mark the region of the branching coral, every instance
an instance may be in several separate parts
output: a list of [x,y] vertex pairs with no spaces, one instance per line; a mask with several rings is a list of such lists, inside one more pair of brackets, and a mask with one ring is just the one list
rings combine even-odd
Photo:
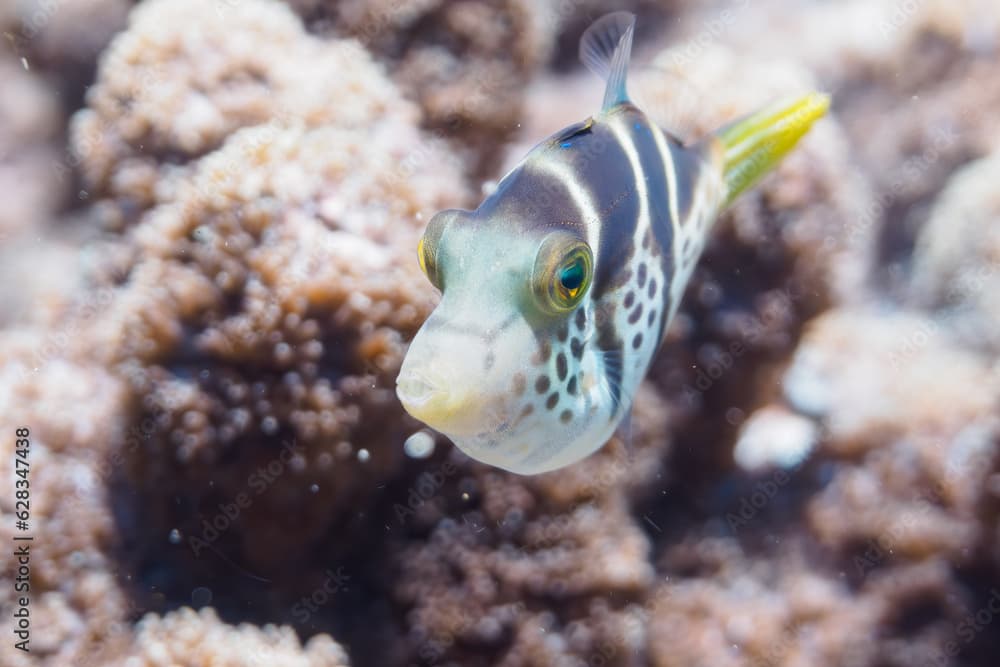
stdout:
[[435,133],[455,140],[455,146],[470,153],[472,164],[481,171],[495,164],[496,148],[516,130],[528,81],[549,58],[557,20],[549,4],[518,0],[447,2],[440,0],[400,3],[389,0],[353,0],[338,3],[296,2],[307,17],[327,19],[336,33],[353,37],[386,60],[397,84],[424,109],[426,123]]
[[210,608],[196,612],[189,608],[182,608],[163,617],[147,616],[137,625],[134,643],[123,651],[124,656],[108,664],[112,667],[199,667],[210,664],[219,667],[343,667],[349,663],[342,648],[325,635],[314,636],[303,647],[291,627],[267,625],[261,628],[247,624],[235,627],[224,624]]
[[107,215],[125,216],[126,223],[155,202],[171,200],[193,161],[217,148],[238,128],[269,124],[276,129],[302,123],[306,127],[370,128],[385,120],[389,126],[418,122],[417,109],[404,102],[361,47],[349,41],[321,41],[306,35],[297,17],[280,4],[270,2],[216,3],[213,11],[194,0],[144,2],[130,15],[130,29],[118,36],[102,56],[98,82],[87,94],[88,106],[73,118],[72,144],[86,185],[97,196],[113,198],[119,205]]
[[18,60],[0,56],[0,177],[0,189],[8,203],[0,212],[0,239],[8,239],[31,228],[36,232],[51,219],[68,183],[60,181],[58,170],[54,168],[59,155],[51,143],[57,136],[61,119],[55,97],[40,80],[25,69]]
[[[144,578],[143,560],[165,557],[182,576],[165,583],[166,600],[186,600],[197,582],[209,578],[222,591],[248,571],[259,577],[279,577],[297,592],[310,586],[289,562],[315,563],[314,549],[334,527],[346,527],[400,468],[403,439],[417,427],[399,409],[393,385],[405,344],[433,305],[433,291],[419,271],[413,250],[422,224],[434,211],[466,201],[457,160],[415,127],[419,116],[354,45],[324,44],[299,35],[266,71],[297,75],[295,112],[281,121],[264,123],[273,103],[240,92],[246,81],[236,80],[234,98],[248,103],[248,127],[226,136],[233,126],[223,124],[195,137],[189,164],[127,236],[113,304],[89,334],[90,347],[128,383],[135,409],[127,439],[115,453],[123,463],[117,503],[138,494],[143,513],[120,512],[119,527],[139,541],[129,563]],[[151,29],[164,44],[187,44],[187,23],[158,13],[178,10],[152,7],[136,14],[132,29],[113,48],[122,49]],[[340,110],[326,109],[310,91],[330,85],[312,59],[339,55],[357,79],[339,78]],[[147,107],[160,146],[185,151],[175,115]],[[156,95],[174,94],[162,106],[181,112],[192,91],[177,85]],[[286,15],[267,2],[245,14],[261,22]],[[247,52],[257,22],[228,38]],[[140,589],[143,607],[161,611],[165,600]],[[354,549],[351,540],[342,540],[324,555],[333,559]],[[224,83],[211,89],[217,104],[229,98]],[[116,69],[107,76],[127,80],[136,75]],[[120,118],[111,126],[117,131],[130,125]],[[155,153],[144,159],[162,170]],[[133,160],[113,155],[114,166]],[[196,77],[187,61],[176,64]],[[240,66],[229,54],[222,62]]]
[[501,473],[480,464],[461,463],[440,491],[442,515],[423,518],[431,533],[400,552],[397,597],[411,608],[407,621],[410,658],[424,664],[557,664],[583,660],[598,652],[621,656],[633,651],[637,638],[630,629],[637,619],[626,603],[640,598],[652,581],[648,541],[629,509],[631,500],[663,476],[661,464],[666,444],[665,405],[652,389],[644,386],[637,399],[636,429],[630,448],[617,441],[573,468],[532,478]]
[[1000,169],[1000,152],[970,164],[955,174],[937,200],[926,225],[918,238],[913,284],[913,300],[941,309],[945,317],[942,324],[956,330],[962,339],[979,348],[1000,349],[1000,334],[994,324],[1000,320],[1000,229],[996,223],[1000,216],[1000,197],[995,186]]
[[824,453],[845,459],[828,486],[816,499],[811,508],[812,529],[823,542],[862,560],[862,575],[898,559],[919,560],[935,554],[963,564],[973,555],[967,548],[978,540],[976,509],[991,493],[990,471],[997,465],[996,444],[1000,427],[995,411],[1000,401],[1000,377],[980,358],[955,348],[944,326],[926,318],[898,315],[891,318],[839,311],[829,314],[813,324],[785,380],[786,391],[794,406],[819,418],[824,430]]
[[[486,171],[518,124],[561,126],[580,117],[560,79],[535,79],[556,41],[560,67],[576,55],[565,39],[599,3],[443,2],[293,2],[306,24],[279,2],[152,0],[140,4],[106,55],[55,177],[83,179],[78,212],[120,231],[82,256],[89,269],[75,301],[39,299],[32,328],[5,332],[0,343],[0,429],[31,425],[37,549],[32,607],[37,629],[31,657],[0,646],[4,665],[331,665],[352,664],[833,666],[993,665],[1000,649],[975,618],[991,604],[1000,562],[997,379],[991,335],[995,158],[978,161],[951,178],[954,166],[992,151],[994,118],[962,110],[993,107],[995,54],[967,3],[923,2],[878,46],[829,28],[829,8],[811,3],[772,27],[747,14],[718,34],[715,8],[686,14],[694,35],[634,72],[629,89],[668,128],[688,139],[777,97],[818,86],[803,62],[829,76],[836,107],[774,175],[744,197],[717,227],[660,359],[637,398],[630,446],[617,441],[575,466],[536,478],[517,477],[472,462],[441,440],[429,458],[405,460],[402,442],[420,426],[403,415],[392,390],[403,349],[436,298],[413,258],[416,237],[434,211],[475,202],[466,185],[471,163]],[[3,86],[35,101],[22,107],[0,100],[0,145],[19,170],[24,136],[41,145],[58,134],[54,102],[15,59],[0,66]],[[891,280],[914,287],[904,312],[889,312],[876,258],[908,255],[900,228],[919,236],[912,280],[898,266]],[[41,197],[3,223],[24,230],[52,215]],[[953,127],[958,131],[932,164],[911,162]],[[772,455],[805,442],[813,452],[803,463]],[[817,24],[833,36],[813,50],[803,45]],[[462,160],[439,137],[455,138],[474,157]],[[921,166],[894,189],[894,167]],[[783,60],[765,60],[773,34]],[[835,10],[869,17],[859,2]],[[963,287],[986,271],[981,291]],[[872,20],[893,16],[888,2]]]
[[[393,381],[404,350],[403,342],[429,312],[432,291],[420,275],[413,254],[420,217],[461,198],[460,178],[399,177],[398,166],[410,151],[424,151],[439,175],[452,167],[447,155],[422,144],[419,133],[402,125],[389,134],[382,127],[365,134],[334,128],[242,131],[199,163],[192,181],[180,186],[177,200],[153,210],[135,232],[139,255],[105,333],[116,349],[114,360],[143,401],[141,418],[151,419],[153,432],[131,461],[141,487],[177,486],[193,504],[176,516],[172,507],[161,507],[187,536],[205,539],[202,519],[211,519],[217,504],[244,493],[268,495],[242,516],[238,551],[255,566],[275,567],[322,535],[332,523],[375,491],[375,483],[391,474],[402,456],[401,443],[413,425],[404,419],[394,398]],[[278,460],[285,464],[277,480],[257,488],[253,471]],[[314,509],[304,515],[294,509],[306,504]]]
[[[107,499],[105,458],[112,443],[120,437],[125,397],[122,384],[98,366],[77,364],[55,351],[39,360],[36,348],[41,330],[5,331],[0,342],[0,430],[12,435],[18,427],[29,429],[28,476],[30,495],[28,532],[16,531],[14,521],[14,493],[4,494],[0,502],[5,520],[0,525],[0,537],[13,546],[13,536],[30,535],[30,591],[15,592],[12,582],[0,591],[0,605],[11,614],[16,598],[27,593],[31,598],[30,617],[34,629],[30,655],[16,649],[10,640],[0,647],[0,663],[14,667],[37,664],[60,665],[87,665],[83,657],[103,652],[116,635],[120,636],[128,606],[119,585],[115,564],[108,550],[114,540],[113,510]],[[15,475],[14,437],[4,437],[0,443],[0,472],[5,480],[24,479]],[[0,565],[7,574],[16,572],[19,564],[13,547],[0,553]]]

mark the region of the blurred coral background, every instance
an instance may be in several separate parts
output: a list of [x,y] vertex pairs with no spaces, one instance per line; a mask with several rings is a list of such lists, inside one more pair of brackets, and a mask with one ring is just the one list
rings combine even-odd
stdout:
[[[12,667],[303,667],[420,665],[743,667],[996,667],[1000,659],[1000,12],[994,0],[540,0],[3,0],[0,11],[0,494],[2,665]],[[575,59],[579,35],[596,17],[617,8],[639,14],[631,89],[644,110],[688,140],[772,100],[814,89],[831,92],[834,107],[776,172],[738,201],[716,228],[664,348],[636,399],[631,450],[616,440],[580,464],[538,477],[518,477],[477,463],[427,432],[404,414],[393,391],[404,349],[437,298],[416,264],[414,246],[428,218],[444,207],[473,207],[507,168],[544,135],[596,112],[603,88]],[[31,654],[13,646],[14,430],[30,426],[32,506]]]

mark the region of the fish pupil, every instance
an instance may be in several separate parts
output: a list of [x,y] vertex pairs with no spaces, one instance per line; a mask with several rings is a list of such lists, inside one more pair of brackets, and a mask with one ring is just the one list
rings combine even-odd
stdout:
[[585,278],[583,260],[577,259],[571,264],[562,269],[559,277],[561,285],[570,295],[575,295],[576,291],[579,290],[583,283]]

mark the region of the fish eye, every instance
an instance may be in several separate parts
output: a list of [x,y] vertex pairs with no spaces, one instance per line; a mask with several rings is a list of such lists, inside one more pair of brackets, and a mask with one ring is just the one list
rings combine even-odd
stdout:
[[447,224],[450,219],[449,210],[434,216],[429,223],[417,246],[418,261],[422,271],[436,288],[443,291],[443,282],[438,261],[438,252],[442,235]]
[[543,310],[553,314],[565,313],[578,305],[589,287],[593,274],[591,250],[587,244],[565,232],[558,232],[546,237],[540,248],[533,277],[534,289],[536,299]]
[[421,237],[417,246],[417,252],[419,265],[423,273],[427,276],[431,283],[440,289],[440,285],[438,285],[435,259],[431,251],[433,247],[427,243],[425,237]]

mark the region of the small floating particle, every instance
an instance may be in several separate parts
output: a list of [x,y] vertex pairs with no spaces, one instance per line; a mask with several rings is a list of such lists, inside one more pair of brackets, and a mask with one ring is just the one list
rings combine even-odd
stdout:
[[419,459],[423,459],[428,457],[434,452],[435,446],[434,438],[425,430],[421,430],[409,436],[404,443],[404,451],[408,457]]

